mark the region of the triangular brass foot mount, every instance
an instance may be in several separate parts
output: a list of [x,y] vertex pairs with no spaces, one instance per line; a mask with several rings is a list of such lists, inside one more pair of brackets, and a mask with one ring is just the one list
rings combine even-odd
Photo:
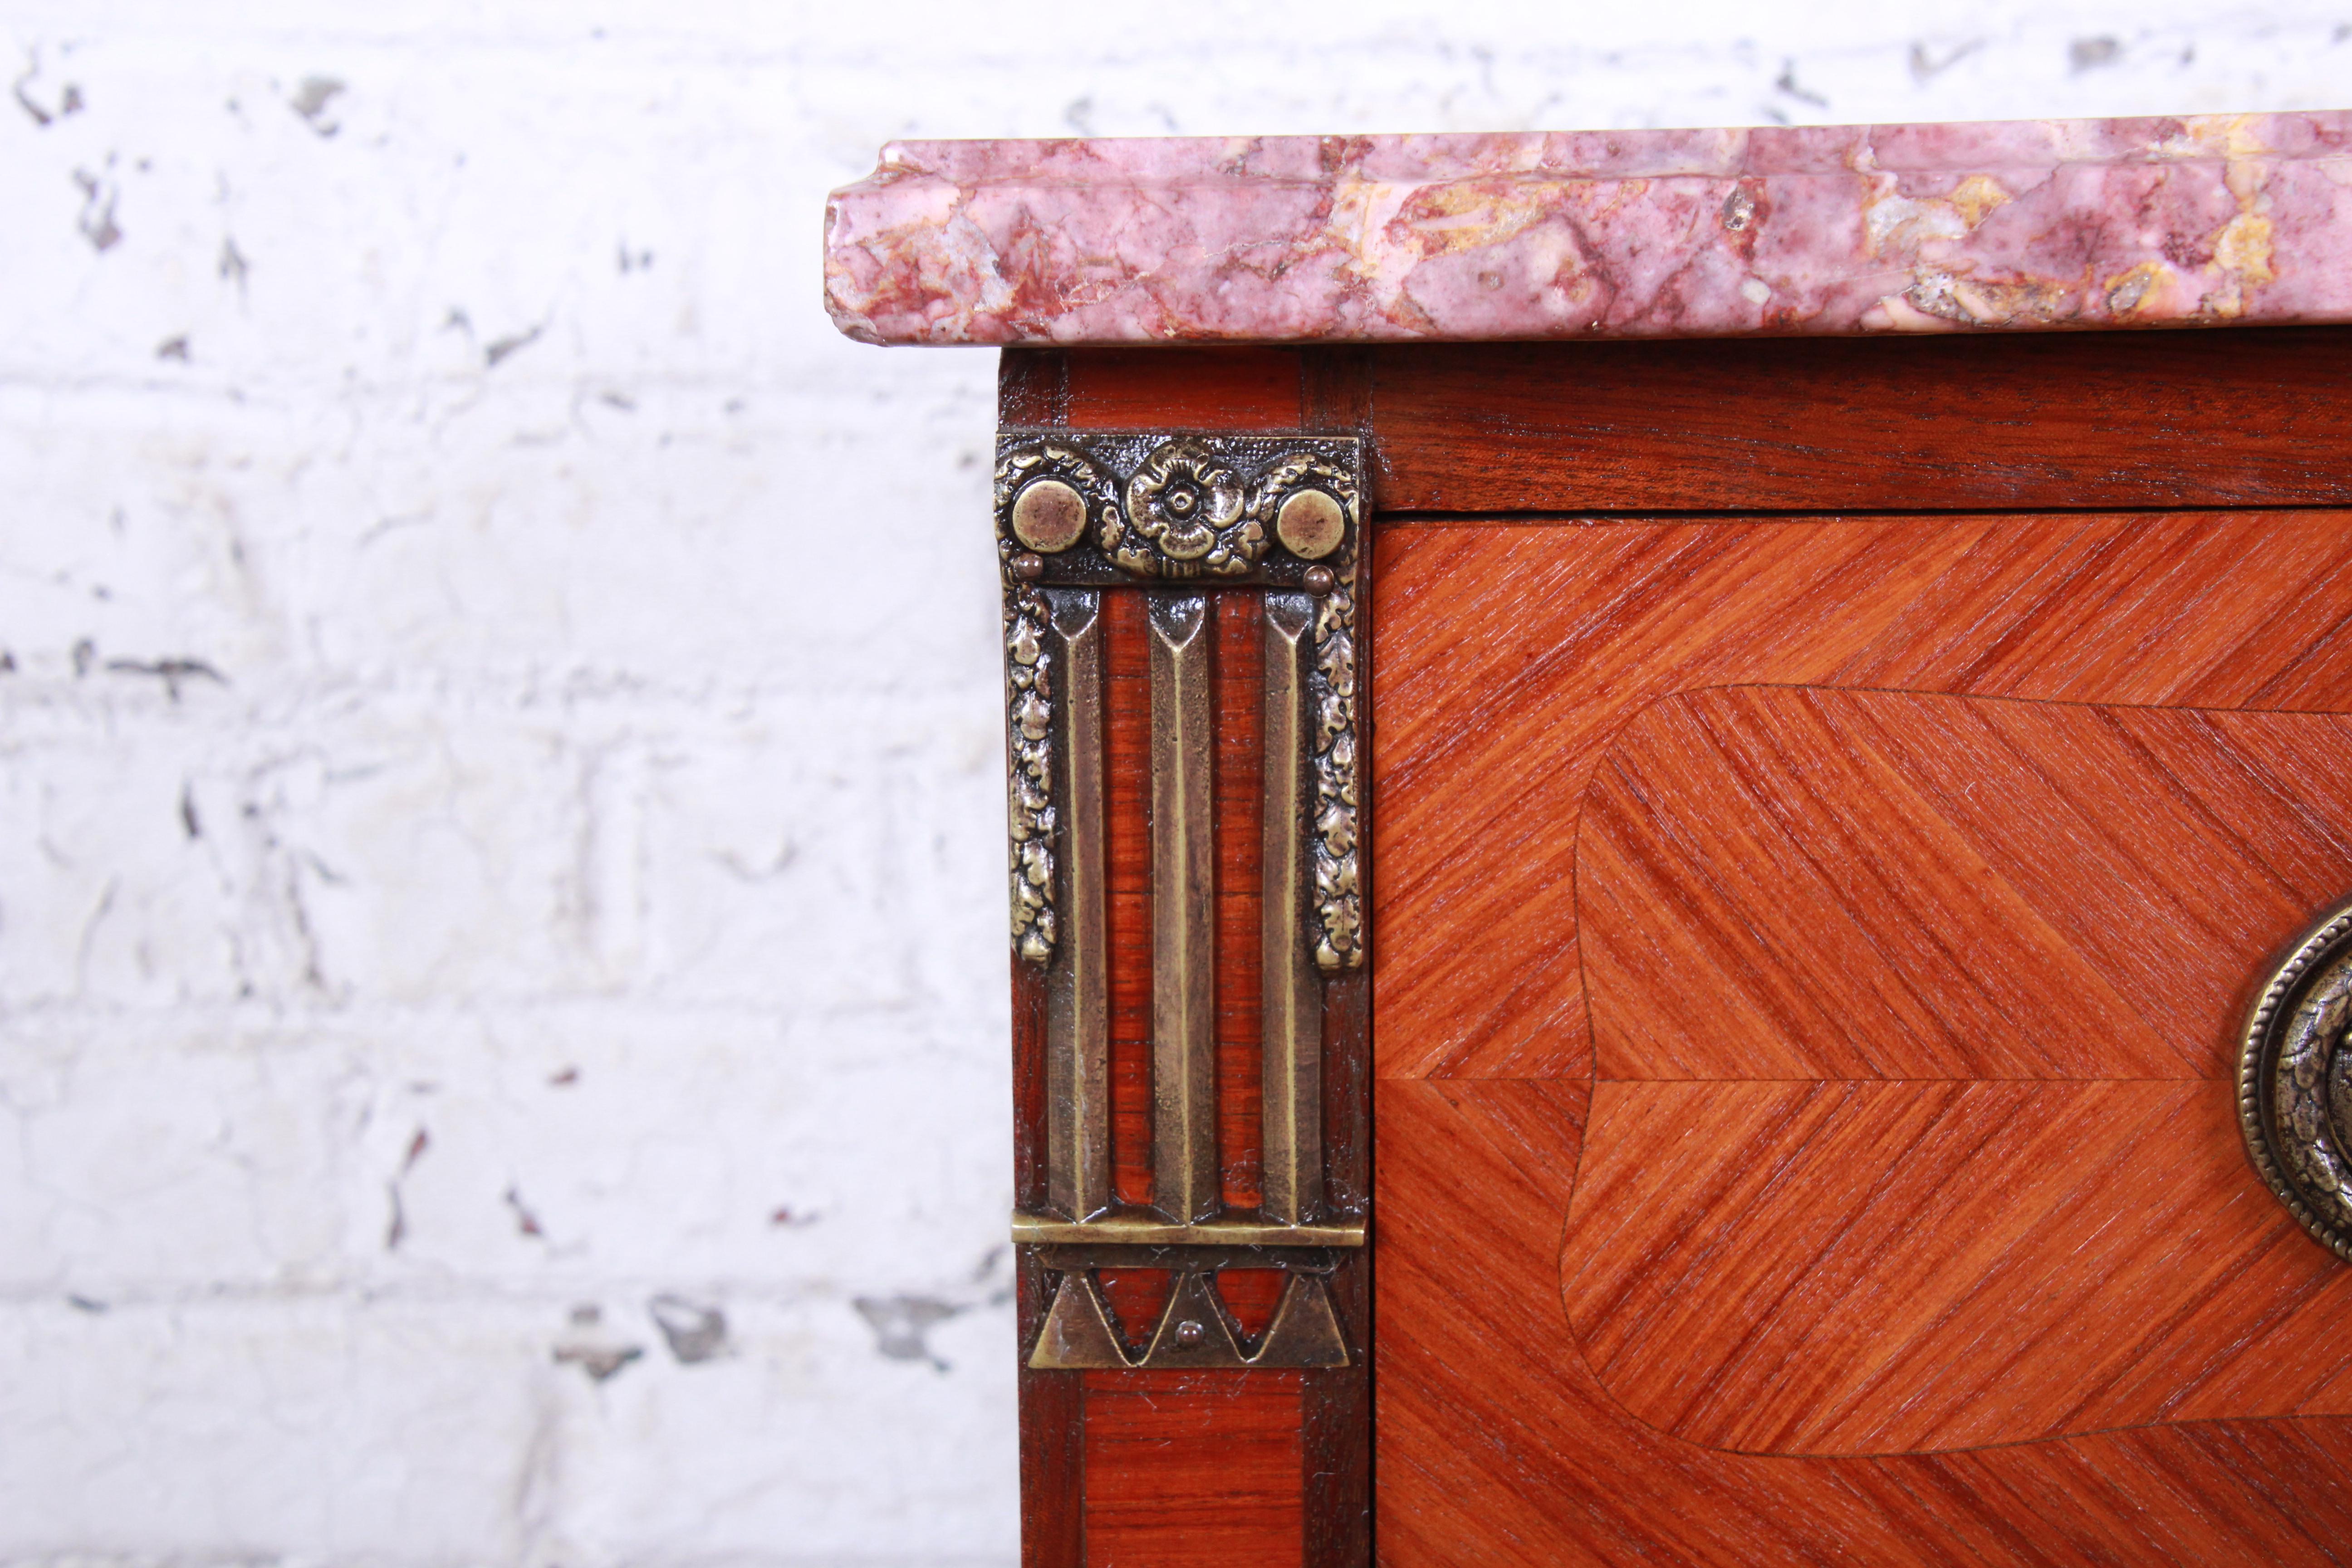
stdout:
[[[1345,1367],[1351,1359],[1327,1280],[1338,1259],[1329,1252],[1286,1249],[1247,1259],[1253,1267],[1278,1266],[1288,1275],[1264,1333],[1251,1339],[1218,1292],[1218,1271],[1238,1259],[1217,1256],[1185,1258],[1174,1249],[1139,1251],[1132,1260],[1113,1260],[1097,1249],[1047,1247],[1038,1249],[1052,1298],[1026,1363],[1035,1370],[1117,1370],[1306,1369]],[[1166,1268],[1175,1276],[1165,1304],[1139,1349],[1124,1338],[1097,1277],[1097,1269],[1119,1261],[1128,1267]]]

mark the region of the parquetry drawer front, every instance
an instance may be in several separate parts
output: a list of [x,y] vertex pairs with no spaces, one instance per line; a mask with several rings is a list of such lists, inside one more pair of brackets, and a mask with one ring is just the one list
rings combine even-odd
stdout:
[[[2352,651],[2309,606],[2352,589],[2352,520],[2338,514],[2168,514],[1505,526],[1437,520],[1389,533],[1381,563],[1384,967],[1379,1047],[1391,1075],[1380,1101],[1384,1319],[1430,1326],[1384,1340],[1407,1371],[1383,1384],[1384,1439],[1432,1462],[1415,1504],[1475,1488],[1446,1454],[1499,1423],[1532,1453],[1591,1452],[1596,1468],[1498,1504],[1533,1530],[1632,1465],[1711,1496],[1723,1510],[1673,1528],[1754,1531],[1792,1496],[1864,1530],[1871,1489],[1957,1488],[1958,1515],[1983,1529],[2035,1530],[2051,1509],[2079,1512],[2089,1542],[2124,1540],[2189,1487],[2240,1488],[2249,1512],[2208,1544],[2221,1561],[2284,1525],[2239,1467],[2280,1484],[2339,1430],[2314,1418],[2352,1413],[2352,1356],[2336,1333],[2352,1278],[2267,1191],[2242,1148],[2235,1080],[2244,1014],[2277,953],[2352,887]],[[1509,1288],[1464,1287],[1448,1262],[1473,1259]],[[1474,955],[1427,935],[1466,924],[1488,934]],[[1623,1529],[1664,1530],[1626,1501]],[[1516,1314],[1465,1310],[1508,1293]]]
[[1562,1296],[1586,1356],[1612,1395],[1648,1424],[1698,1443],[1764,1453],[1871,1453],[1954,1449],[2161,1421],[2352,1412],[2352,1350],[2334,1329],[2352,1299],[2352,1274],[2299,1240],[2285,1209],[2261,1200],[2237,1128],[2235,1031],[2246,983],[2313,908],[2352,885],[2352,717],[2097,705],[1782,688],[1716,688],[1656,703],[1621,730],[1587,794],[1578,837],[1578,918],[1599,1078],[1562,1248]]

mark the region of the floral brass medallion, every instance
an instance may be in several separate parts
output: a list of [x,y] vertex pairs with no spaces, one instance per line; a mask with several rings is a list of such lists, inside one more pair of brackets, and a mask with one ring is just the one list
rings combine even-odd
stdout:
[[2256,1000],[2242,1047],[2238,1079],[2240,1121],[2250,1157],[2272,1190],[2311,1234],[2347,1261],[2352,1261],[2352,1049],[2346,1048],[2352,1018],[2352,901],[2329,911],[2273,972]]
[[[1164,554],[1173,574],[1193,564],[1215,575],[1246,571],[1263,552],[1266,532],[1261,521],[1244,510],[1245,499],[1240,476],[1202,440],[1181,438],[1168,442],[1149,455],[1126,486],[1126,524],[1134,536]],[[1150,570],[1148,551],[1115,523],[1106,525],[1102,546],[1113,558],[1138,570]]]

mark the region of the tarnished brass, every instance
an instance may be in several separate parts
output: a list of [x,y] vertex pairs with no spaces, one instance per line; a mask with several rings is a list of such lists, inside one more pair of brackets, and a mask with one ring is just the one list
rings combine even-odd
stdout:
[[1037,1370],[1202,1370],[1255,1368],[1307,1369],[1346,1366],[1350,1359],[1328,1287],[1318,1272],[1292,1271],[1264,1336],[1251,1348],[1218,1292],[1213,1269],[1181,1269],[1143,1350],[1135,1352],[1123,1342],[1091,1270],[1074,1268],[1059,1272],[1051,1303],[1027,1363]]
[[1281,503],[1276,518],[1276,537],[1285,548],[1303,560],[1321,560],[1339,548],[1346,537],[1346,513],[1335,498],[1318,489],[1297,489]]
[[1223,1270],[1273,1268],[1330,1275],[1350,1254],[1325,1244],[1312,1247],[1254,1247],[1193,1243],[1146,1245],[1110,1244],[1092,1240],[1077,1243],[1048,1243],[1024,1249],[1043,1268],[1053,1272],[1093,1268]]
[[1059,827],[1063,957],[1047,972],[1045,1046],[1048,1197],[1054,1207],[1077,1220],[1108,1209],[1112,1200],[1109,1144],[1108,946],[1106,927],[1102,626],[1098,591],[1053,589],[1047,595],[1061,689],[1056,710],[1064,808]]
[[1082,1224],[1053,1215],[1016,1211],[1012,1217],[1011,1239],[1017,1244],[1100,1244],[1135,1247],[1165,1246],[1209,1247],[1354,1247],[1364,1246],[1367,1230],[1360,1218],[1289,1224],[1227,1215],[1188,1225],[1169,1221],[1146,1210],[1118,1209]]
[[[1346,437],[1069,432],[1000,436],[994,489],[998,545],[1003,571],[1011,837],[1011,940],[1023,958],[1042,967],[1051,963],[1058,938],[1053,843],[1056,805],[1048,731],[1055,697],[1055,669],[1037,657],[1045,636],[1044,589],[1208,578],[1317,594],[1317,872],[1313,884],[1317,963],[1327,972],[1360,967],[1365,956],[1357,883],[1352,581],[1361,545],[1361,444]],[[1321,550],[1335,509],[1339,531],[1319,562],[1277,544],[1285,514],[1302,550]]]
[[1055,772],[1052,738],[1054,676],[1048,604],[1044,593],[1013,574],[1004,584],[1003,620],[1006,657],[1010,931],[1015,951],[1027,962],[1041,965],[1050,962],[1058,927],[1054,903]]
[[1313,1368],[1346,1366],[1349,1362],[1345,1339],[1324,1279],[1310,1274],[1292,1275],[1265,1335],[1250,1363],[1254,1366]]
[[2250,1158],[2268,1185],[2309,1233],[2346,1261],[2352,1261],[2352,904],[2349,900],[2326,912],[2269,976],[2253,1006],[2241,1048],[2238,1080],[2240,1122]]
[[1240,1367],[1248,1365],[1237,1335],[1214,1289],[1212,1275],[1189,1269],[1178,1275],[1146,1351],[1138,1364],[1173,1370]]
[[1200,595],[1153,595],[1149,610],[1150,713],[1153,982],[1153,1190],[1155,1208],[1170,1219],[1192,1222],[1215,1213],[1219,1199],[1214,1121],[1213,841],[1212,814],[1211,664],[1213,641],[1207,599]]
[[[1091,1284],[1057,1289],[1035,1365],[1341,1365],[1346,1355],[1320,1273],[1366,1240],[1363,1221],[1324,1221],[1323,1008],[1327,979],[1366,963],[1360,850],[1356,598],[1362,546],[1363,448],[1347,436],[1060,431],[1001,437],[993,501],[1003,590],[1013,946],[1044,980],[1044,1192],[1013,1225],[1025,1261],[1056,1279],[1090,1279],[1089,1268],[1042,1261],[1114,1251],[1121,1267],[1169,1268],[1209,1282],[1218,1266],[1294,1269],[1265,1343],[1252,1350],[1226,1314],[1172,1317],[1148,1349],[1127,1342]],[[1255,1212],[1223,1212],[1217,1132],[1213,662],[1216,633],[1206,587],[1258,598],[1265,661],[1260,975],[1262,1206]],[[1150,1205],[1120,1205],[1110,1173],[1105,594],[1142,594],[1150,695],[1151,1192]]]
[[1275,1321],[1265,1325],[1265,1336],[1258,1344],[1258,1354],[1248,1359],[1252,1366],[1348,1366],[1348,1335],[1339,1332],[1338,1312],[1331,1309],[1331,1292],[1315,1274],[1291,1274],[1291,1285],[1282,1288],[1282,1300],[1275,1303]]
[[1133,1364],[1111,1325],[1110,1315],[1092,1275],[1082,1270],[1063,1273],[1027,1364],[1044,1370],[1123,1369]]
[[1309,661],[1314,601],[1303,595],[1269,594],[1263,608],[1265,662],[1262,863],[1262,1088],[1263,1212],[1268,1220],[1295,1223],[1315,1215],[1322,1200],[1320,1029],[1323,989],[1307,941],[1304,907],[1313,872],[1307,831],[1312,788],[1309,756]]
[[1319,931],[1314,952],[1318,967],[1329,973],[1361,967],[1365,957],[1358,837],[1360,818],[1355,642],[1355,594],[1349,584],[1352,564],[1349,572],[1338,573],[1332,589],[1316,599],[1316,700],[1318,715],[1314,740],[1317,788],[1314,826],[1315,911]]
[[1071,484],[1051,478],[1034,480],[1020,490],[1012,508],[1011,525],[1015,537],[1030,549],[1044,553],[1058,553],[1078,542],[1085,531],[1087,509],[1086,500]]
[[1296,588],[1316,563],[1326,562],[1345,580],[1360,548],[1362,449],[1354,437],[1326,436],[1068,431],[1000,435],[994,490],[999,544],[1004,554],[1032,553],[1043,563],[1043,581],[1085,584],[1116,581],[1212,579]]
[[1140,464],[1124,490],[1124,522],[1133,536],[1118,535],[1110,548],[1122,563],[1149,562],[1176,576],[1203,572],[1223,576],[1248,571],[1264,550],[1264,518],[1248,506],[1240,476],[1206,440],[1181,437],[1160,447]]

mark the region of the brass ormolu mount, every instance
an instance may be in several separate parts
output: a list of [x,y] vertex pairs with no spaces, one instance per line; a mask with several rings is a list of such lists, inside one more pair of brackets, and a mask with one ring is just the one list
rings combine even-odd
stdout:
[[2250,1158],[2265,1182],[2310,1234],[2346,1261],[2352,1261],[2352,900],[2327,910],[2272,973],[2256,998],[2241,1047],[2237,1086],[2241,1129]]
[[[1219,1270],[1234,1260],[1217,1250],[1188,1246],[1156,1255],[1090,1247],[1058,1247],[1043,1249],[1038,1261],[1055,1278],[1051,1303],[1027,1363],[1039,1370],[1160,1370],[1341,1367],[1349,1363],[1346,1342],[1325,1280],[1336,1264],[1328,1251],[1293,1250],[1244,1257],[1240,1260],[1253,1267],[1278,1266],[1287,1275],[1272,1317],[1262,1333],[1252,1340],[1224,1304],[1216,1286]],[[1150,1267],[1168,1267],[1176,1276],[1168,1298],[1139,1348],[1130,1345],[1119,1331],[1094,1274],[1095,1266]]]
[[[1045,1247],[1312,1248],[1333,1261],[1364,1242],[1360,1216],[1325,1216],[1321,1107],[1324,982],[1363,965],[1367,942],[1359,873],[1357,570],[1362,542],[1362,451],[1353,437],[1057,433],[1001,437],[994,492],[1006,635],[1013,942],[1018,955],[1045,971],[1046,1194],[1050,1212],[1015,1215],[1014,1240]],[[1264,1207],[1255,1216],[1221,1214],[1216,1145],[1213,641],[1211,589],[1257,588],[1264,661],[1262,1011]],[[1117,1210],[1110,1170],[1103,686],[1104,593],[1148,588],[1152,896],[1152,1211]],[[1217,1300],[1213,1265],[1180,1262],[1169,1311],[1139,1359],[1118,1338],[1087,1269],[1058,1269],[1032,1366],[1346,1365],[1347,1351],[1324,1279],[1336,1262],[1295,1268],[1264,1341],[1249,1348]]]

